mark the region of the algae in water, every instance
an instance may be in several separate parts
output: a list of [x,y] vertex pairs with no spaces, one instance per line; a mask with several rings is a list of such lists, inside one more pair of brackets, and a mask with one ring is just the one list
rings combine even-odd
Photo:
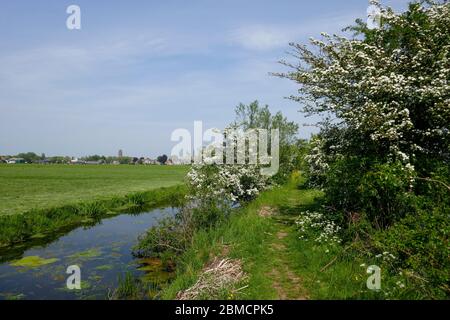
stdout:
[[59,260],[60,259],[54,258],[50,258],[48,259],[42,258],[38,256],[26,256],[28,257],[23,257],[22,259],[14,261],[10,263],[11,266],[22,267],[36,268],[41,266],[51,264]]

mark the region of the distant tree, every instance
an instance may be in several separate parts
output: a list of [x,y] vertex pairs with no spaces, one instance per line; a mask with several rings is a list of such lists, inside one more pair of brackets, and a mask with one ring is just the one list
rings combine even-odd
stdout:
[[53,163],[58,164],[66,163],[70,161],[70,159],[69,157],[61,156],[53,156],[48,158],[49,163]]
[[251,129],[265,129],[269,130],[274,129],[278,129],[280,138],[279,144],[280,150],[280,170],[274,179],[280,182],[284,181],[289,175],[298,161],[298,149],[295,145],[297,144],[297,135],[299,127],[295,122],[288,121],[286,117],[279,111],[273,115],[271,112],[268,105],[260,106],[259,102],[256,100],[247,105],[240,103],[235,109],[236,119],[232,126],[241,129],[245,131]]
[[162,164],[165,164],[168,158],[167,155],[163,154],[162,156],[158,156],[157,159],[158,162]]
[[130,157],[122,157],[118,158],[119,163],[122,164],[128,164],[133,163],[133,159]]
[[18,158],[22,158],[26,161],[24,162],[32,162],[36,161],[40,159],[40,156],[33,152],[29,152],[25,153],[20,153],[15,156]]
[[106,157],[105,156],[95,155],[91,155],[89,156],[81,158],[86,161],[95,161],[106,160]]

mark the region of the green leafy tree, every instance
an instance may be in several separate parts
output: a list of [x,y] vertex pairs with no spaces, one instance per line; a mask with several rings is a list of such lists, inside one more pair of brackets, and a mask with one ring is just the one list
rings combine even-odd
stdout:
[[163,154],[163,155],[157,157],[157,161],[161,164],[165,164],[168,158],[167,155]]
[[431,157],[446,161],[450,160],[449,144],[450,134],[448,127],[450,120],[450,92],[449,88],[450,70],[450,12],[448,3],[431,3],[427,2],[411,3],[407,11],[401,14],[396,14],[390,9],[381,8],[381,27],[371,30],[359,19],[356,25],[347,29],[355,32],[355,36],[349,39],[341,36],[322,34],[322,40],[311,39],[311,47],[299,44],[291,44],[297,61],[293,63],[284,61],[284,64],[292,68],[290,72],[278,75],[292,80],[299,84],[299,95],[290,98],[303,103],[305,113],[331,116],[333,121],[328,123],[324,130],[334,129],[342,139],[336,141],[335,148],[345,155],[369,154],[382,160],[399,161],[406,165],[411,164],[421,165],[419,159]]
[[294,146],[297,142],[298,124],[287,120],[287,118],[279,111],[273,115],[271,112],[268,105],[260,106],[259,102],[256,100],[247,105],[240,103],[235,109],[236,118],[232,126],[244,130],[244,131],[252,129],[265,129],[269,130],[278,128],[280,136],[280,170],[274,178],[276,181],[281,182],[285,181],[289,174],[294,168],[298,160],[298,151],[299,149]]
[[26,161],[24,162],[30,163],[35,161],[40,160],[40,156],[33,152],[29,152],[25,153],[20,153],[15,156],[18,158],[22,158]]
[[89,155],[91,156],[87,156],[83,158],[82,159],[86,161],[95,161],[106,160],[106,157],[105,156],[97,155]]
[[[322,115],[325,119],[321,124],[321,131],[315,142],[314,153],[309,156],[310,163],[315,169],[320,168],[322,177],[327,175],[327,169],[339,170],[343,179],[346,173],[358,185],[357,177],[362,177],[379,163],[400,163],[405,171],[410,172],[409,177],[428,175],[438,167],[450,163],[450,92],[449,88],[450,72],[450,3],[424,1],[410,4],[407,11],[398,15],[388,8],[379,7],[381,14],[380,28],[370,29],[360,20],[347,30],[355,32],[352,38],[322,33],[322,40],[312,39],[311,45],[291,44],[296,62],[282,62],[292,70],[278,75],[292,80],[299,84],[299,95],[290,97],[304,105],[303,111],[310,115],[315,114]],[[348,170],[342,159],[349,159],[358,170]],[[358,201],[351,201],[356,206],[347,210],[358,209]],[[345,167],[331,165],[336,162]]]

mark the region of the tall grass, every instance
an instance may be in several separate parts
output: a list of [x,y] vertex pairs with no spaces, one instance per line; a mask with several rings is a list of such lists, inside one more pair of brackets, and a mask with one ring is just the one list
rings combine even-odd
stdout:
[[103,200],[79,202],[74,204],[45,209],[27,211],[23,214],[5,215],[0,215],[0,247],[4,247],[9,246],[14,243],[25,241],[37,234],[51,234],[63,228],[72,227],[76,227],[85,224],[90,224],[106,216],[126,212],[130,213],[134,212],[147,210],[158,206],[169,205],[177,206],[184,200],[186,192],[186,187],[182,185],[172,187],[156,189],[150,191],[134,193],[124,196],[118,196]]

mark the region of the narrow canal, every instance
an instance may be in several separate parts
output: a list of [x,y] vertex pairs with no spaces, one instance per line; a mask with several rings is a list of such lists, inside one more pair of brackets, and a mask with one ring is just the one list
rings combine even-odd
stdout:
[[[176,214],[177,208],[164,208],[138,214],[123,214],[104,219],[92,226],[79,228],[55,235],[50,239],[37,237],[34,241],[0,251],[0,299],[108,299],[118,284],[119,277],[129,273],[136,277],[155,283],[167,281],[172,273],[155,260],[136,259],[132,254],[132,248],[137,242],[139,236],[165,216]],[[79,266],[81,271],[81,290],[69,290],[66,285],[67,279],[70,275],[66,273],[68,267],[73,265]]]

